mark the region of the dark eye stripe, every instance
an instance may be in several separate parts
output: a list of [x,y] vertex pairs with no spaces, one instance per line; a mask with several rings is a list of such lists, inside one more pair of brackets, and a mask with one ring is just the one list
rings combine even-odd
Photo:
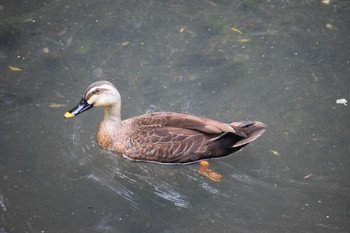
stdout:
[[85,100],[89,100],[90,99],[92,95],[94,95],[98,93],[103,93],[101,92],[105,91],[109,89],[100,88],[96,88],[92,90],[89,90],[85,95]]

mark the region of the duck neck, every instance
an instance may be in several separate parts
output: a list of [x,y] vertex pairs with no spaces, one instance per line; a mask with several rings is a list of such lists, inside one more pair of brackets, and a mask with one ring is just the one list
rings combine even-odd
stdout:
[[104,127],[108,127],[111,131],[111,129],[118,130],[121,126],[120,108],[120,104],[116,104],[116,105],[104,107],[104,117],[101,123],[105,125]]
[[115,146],[115,142],[114,141],[118,136],[118,132],[122,127],[122,125],[120,115],[120,105],[115,105],[117,106],[109,106],[104,108],[104,117],[99,126],[99,128],[97,134],[97,140],[99,145],[105,149],[114,150]]

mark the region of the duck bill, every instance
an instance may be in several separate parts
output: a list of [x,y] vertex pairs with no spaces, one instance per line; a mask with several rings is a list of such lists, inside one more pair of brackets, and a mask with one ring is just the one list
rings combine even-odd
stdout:
[[71,118],[89,109],[93,107],[93,105],[90,105],[83,97],[82,99],[78,105],[74,108],[64,114],[64,117],[67,118]]

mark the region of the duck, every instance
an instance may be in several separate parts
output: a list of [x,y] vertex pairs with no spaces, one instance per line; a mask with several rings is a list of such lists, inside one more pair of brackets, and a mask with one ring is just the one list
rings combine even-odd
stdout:
[[[64,114],[64,118],[71,118],[94,107],[104,107],[104,116],[98,127],[96,138],[98,145],[103,148],[117,153],[130,160],[170,164],[187,164],[214,158],[224,157],[238,151],[262,135],[266,129],[266,125],[259,121],[238,121],[230,123],[224,123],[207,118],[184,113],[166,112],[155,112],[149,113],[123,120],[121,118],[121,97],[119,91],[111,82],[103,80],[92,83],[86,90],[79,104]],[[204,172],[208,168],[208,163],[203,163],[200,171]]]

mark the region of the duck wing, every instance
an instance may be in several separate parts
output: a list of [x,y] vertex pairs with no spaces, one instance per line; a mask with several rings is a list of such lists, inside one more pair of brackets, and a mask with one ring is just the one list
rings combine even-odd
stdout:
[[[193,162],[204,158],[219,157],[229,154],[239,149],[246,144],[251,141],[247,135],[250,131],[240,127],[249,125],[249,122],[242,124],[235,123],[227,124],[205,118],[195,116],[186,114],[161,112],[162,113],[152,113],[129,119],[131,127],[131,132],[128,136],[128,141],[123,153],[127,158],[138,160],[143,160],[167,163],[184,163]],[[243,143],[235,144],[243,139],[247,139]]]
[[155,127],[159,126],[164,127],[164,126],[171,127],[187,129],[192,129],[211,134],[218,134],[226,132],[237,134],[238,136],[245,137],[247,136],[240,129],[238,125],[234,124],[227,124],[206,118],[196,116],[188,114],[177,113],[167,112],[158,112],[154,113],[146,114],[135,118],[133,121],[133,125],[138,128],[141,127]]

